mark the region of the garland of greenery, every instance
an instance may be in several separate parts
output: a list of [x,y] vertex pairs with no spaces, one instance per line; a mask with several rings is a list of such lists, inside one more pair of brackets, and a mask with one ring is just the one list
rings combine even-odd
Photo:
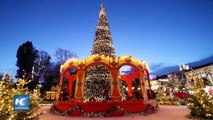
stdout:
[[[81,107],[77,106],[73,108],[71,108],[63,112],[62,112],[58,110],[57,110],[56,106],[52,106],[50,110],[50,112],[56,114],[56,115],[65,116],[70,116],[73,111],[77,110],[83,114],[80,116],[85,117],[107,117],[111,115],[114,111],[119,110],[123,112],[125,116],[132,116],[133,113],[128,112],[124,110],[124,109],[117,105],[114,106],[112,106],[112,108],[104,112],[95,113],[91,112],[85,112]],[[148,104],[147,109],[146,107],[145,111],[137,113],[136,114],[142,115],[146,115],[147,113],[149,114],[157,112],[158,108],[158,104],[156,107],[150,104]]]

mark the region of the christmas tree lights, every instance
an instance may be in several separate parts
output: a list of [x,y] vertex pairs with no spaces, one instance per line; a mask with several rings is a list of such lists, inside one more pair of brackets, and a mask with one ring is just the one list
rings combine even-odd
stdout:
[[[93,66],[87,70],[86,84],[84,90],[84,101],[106,101],[104,100],[110,101],[111,99],[110,84],[110,80],[109,71],[105,66],[101,65],[95,65]],[[105,55],[111,57],[116,57],[111,35],[109,26],[106,13],[105,10],[104,6],[102,3],[101,8],[99,14],[98,22],[95,35],[93,46],[91,53],[92,55],[99,54]]]
[[[190,81],[191,81],[190,83],[191,89],[190,96],[187,100],[188,104],[188,108],[190,109],[190,113],[192,117],[192,118],[205,119],[213,119],[213,96],[213,91],[212,76],[213,72],[211,69],[211,72],[208,72],[207,76],[203,76],[199,73],[198,74],[193,72],[187,76]],[[211,77],[208,76],[209,74]]]
[[[29,89],[25,87],[30,81],[28,81],[24,79],[18,79],[18,83],[16,84],[15,84],[11,81],[11,77],[7,74],[6,73],[0,81],[0,119],[5,120],[33,120],[38,119],[38,116],[42,113],[38,113],[37,111],[39,108],[40,95],[39,88],[36,89],[32,92],[27,90]],[[30,109],[29,111],[21,110],[17,110],[19,111],[14,110],[14,95],[18,95],[16,94],[28,94],[30,97]]]

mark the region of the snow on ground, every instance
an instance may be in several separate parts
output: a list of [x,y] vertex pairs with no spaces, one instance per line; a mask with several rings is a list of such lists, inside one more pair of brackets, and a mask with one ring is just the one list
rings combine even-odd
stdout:
[[48,111],[50,108],[50,106],[44,106],[38,111],[47,111],[47,112],[43,114],[39,117],[40,119],[41,120],[187,120],[189,119],[185,116],[189,114],[189,111],[187,107],[185,106],[172,106],[160,105],[159,109],[156,113],[144,115],[139,115],[135,114],[131,116],[113,117],[99,118],[95,118],[77,117],[64,116],[60,116],[53,114],[49,113]]

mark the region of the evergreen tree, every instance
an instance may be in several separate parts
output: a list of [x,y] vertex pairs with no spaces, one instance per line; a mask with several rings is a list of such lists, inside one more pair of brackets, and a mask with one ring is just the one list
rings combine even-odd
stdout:
[[18,48],[16,58],[17,56],[17,61],[16,65],[18,68],[17,72],[17,76],[18,78],[22,78],[30,80],[32,80],[32,82],[31,82],[27,85],[30,89],[31,90],[37,85],[38,81],[32,79],[33,77],[33,73],[32,75],[33,71],[32,72],[34,64],[34,63],[37,56],[38,51],[35,48],[32,43],[33,42],[28,41],[24,43]]
[[[110,81],[109,70],[105,67],[101,65],[95,65],[93,66],[87,70],[86,85],[85,84],[84,99],[85,97],[84,101],[99,101],[110,100],[111,96],[110,95]],[[111,57],[116,57],[115,50],[113,44],[109,26],[106,13],[105,10],[104,5],[102,4],[100,9],[98,21],[95,34],[94,41],[91,53],[92,55],[99,54],[105,55]]]
[[92,55],[97,54],[101,54],[112,57],[115,57],[116,55],[112,40],[111,33],[110,34],[110,29],[106,13],[105,9],[103,4],[102,3],[101,8],[99,14],[98,23],[96,29],[95,37],[94,40],[93,47],[91,53],[92,51]]
[[36,59],[37,55],[37,51],[33,46],[32,42],[28,41],[24,43],[18,48],[16,58],[17,56],[17,62],[16,64],[18,68],[17,73],[17,77],[21,78],[25,77],[26,78],[32,78],[32,69],[34,65],[34,60]]
[[[3,120],[37,120],[39,115],[42,113],[38,113],[40,99],[40,95],[38,87],[36,87],[32,93],[32,91],[28,91],[28,88],[24,86],[30,82],[27,80],[19,78],[17,83],[15,86],[11,79],[10,75],[6,74],[5,74],[0,81],[0,119]],[[16,94],[28,94],[30,97],[30,109],[29,111],[19,110],[14,110],[14,95],[18,95]]]
[[[193,118],[203,119],[207,119],[212,120],[213,118],[213,86],[212,82],[213,76],[213,70],[207,70],[206,72],[202,73],[198,73],[192,72],[192,74],[187,75],[189,81],[189,86],[191,86],[190,93],[190,97],[187,99],[188,103],[188,108],[190,109],[190,113]],[[204,75],[206,76],[203,76]]]

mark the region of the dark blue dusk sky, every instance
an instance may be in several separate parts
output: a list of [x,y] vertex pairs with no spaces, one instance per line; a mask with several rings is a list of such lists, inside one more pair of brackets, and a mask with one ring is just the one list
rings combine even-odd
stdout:
[[[57,48],[69,49],[69,50],[73,51],[82,59],[90,55],[91,50],[94,37],[101,3],[104,3],[107,14],[113,40],[117,55],[131,55],[138,59],[147,61],[151,68],[154,66],[163,67],[196,61],[209,56],[213,54],[213,0],[0,0],[0,44],[1,42],[0,53],[1,57],[0,62],[0,72],[8,71],[14,73],[16,72],[16,52],[19,46],[28,40],[33,42],[33,45],[39,50],[44,50],[53,56]],[[151,69],[153,72],[155,69]]]

